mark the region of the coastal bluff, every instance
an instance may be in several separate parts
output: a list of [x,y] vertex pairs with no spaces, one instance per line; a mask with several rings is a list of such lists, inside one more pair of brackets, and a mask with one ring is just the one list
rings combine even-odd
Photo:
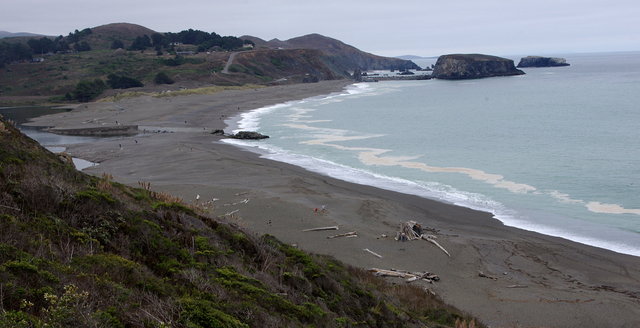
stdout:
[[532,56],[528,56],[520,59],[520,61],[517,66],[518,68],[535,67],[553,67],[567,66],[571,65],[567,63],[565,58],[553,57]]
[[468,79],[473,79],[498,76],[504,76],[521,75],[525,73],[515,67],[513,60],[500,57],[481,54],[448,54],[439,57],[435,65],[432,75],[434,78],[451,80]]

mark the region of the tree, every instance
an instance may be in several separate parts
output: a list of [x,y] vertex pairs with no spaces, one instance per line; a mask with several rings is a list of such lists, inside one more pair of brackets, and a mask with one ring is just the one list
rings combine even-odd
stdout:
[[151,41],[151,39],[145,34],[144,36],[140,36],[135,39],[132,44],[129,48],[129,50],[146,50],[147,48],[152,46]]
[[2,42],[0,45],[0,67],[4,67],[4,65],[8,64],[15,61],[28,59],[32,59],[32,51],[30,47],[21,43],[12,43]]
[[76,29],[73,33],[69,33],[68,37],[68,42],[71,43],[76,43],[80,41],[83,38],[91,34],[92,34],[92,30],[90,28],[86,28],[81,31],[79,31]]
[[158,72],[160,73],[157,73],[154,79],[154,82],[157,84],[173,84],[174,82],[174,80],[170,78],[167,74],[163,72]]
[[152,45],[157,48],[160,47],[164,46],[165,42],[166,41],[164,36],[162,34],[158,33],[155,33],[151,35],[151,37]]
[[112,49],[120,49],[120,48],[124,49],[124,43],[120,40],[117,39],[113,41],[110,47]]
[[54,41],[54,45],[55,47],[54,52],[62,52],[70,50],[69,44],[67,42],[62,35],[59,35]]
[[232,50],[236,49],[244,47],[243,46],[243,40],[240,39],[236,37],[230,36],[225,36],[223,37],[222,38],[222,43],[221,47],[226,50]]
[[75,43],[74,45],[74,49],[79,52],[86,51],[90,51],[91,49],[90,45],[85,41],[81,41],[83,42]]
[[185,61],[183,56],[177,55],[173,58],[165,59],[164,61],[165,65],[170,66],[177,66],[182,65]]
[[55,45],[54,41],[48,38],[44,37],[43,38],[37,39],[30,39],[27,43],[32,50],[34,54],[42,54],[55,51]]

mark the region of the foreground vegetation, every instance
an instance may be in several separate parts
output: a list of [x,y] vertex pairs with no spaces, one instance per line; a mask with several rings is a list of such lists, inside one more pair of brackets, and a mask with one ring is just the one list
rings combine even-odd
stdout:
[[271,236],[256,236],[201,214],[175,197],[151,191],[146,184],[136,189],[114,182],[109,176],[93,177],[79,172],[5,122],[0,121],[0,275],[0,327],[425,327],[465,327],[471,319],[419,288],[406,285],[390,285],[361,270],[350,267],[328,257],[312,255],[280,242]]

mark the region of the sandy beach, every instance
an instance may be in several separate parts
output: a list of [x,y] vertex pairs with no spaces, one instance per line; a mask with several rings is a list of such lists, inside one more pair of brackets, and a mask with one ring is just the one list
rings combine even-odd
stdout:
[[[213,94],[155,98],[147,96],[110,102],[83,104],[70,112],[36,118],[30,125],[75,129],[135,125],[148,132],[136,136],[112,138],[89,144],[69,145],[67,151],[74,156],[100,164],[84,170],[93,175],[110,174],[118,181],[136,186],[139,181],[151,183],[153,189],[172,193],[188,201],[210,206],[212,214],[257,234],[270,234],[310,252],[329,255],[358,267],[432,272],[442,277],[438,283],[423,285],[451,304],[476,316],[491,327],[640,327],[640,258],[621,254],[553,237],[504,226],[489,214],[418,197],[345,182],[310,172],[295,166],[260,158],[257,154],[219,142],[221,138],[209,132],[226,128],[224,121],[244,111],[293,100],[342,91],[349,81],[325,81],[319,83],[278,86],[255,89],[225,91]],[[420,240],[401,242],[393,240],[400,224],[412,219],[422,224],[452,256],[446,254],[431,243]],[[356,231],[359,237],[327,239],[328,235]],[[304,229],[338,225],[340,230],[303,232]],[[363,249],[368,249],[380,255],[376,257]],[[326,211],[314,211],[325,204]],[[389,279],[400,284],[404,281]]]

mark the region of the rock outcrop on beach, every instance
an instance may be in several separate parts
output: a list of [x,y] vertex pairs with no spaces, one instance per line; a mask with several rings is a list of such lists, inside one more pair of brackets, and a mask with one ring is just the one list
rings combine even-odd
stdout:
[[251,131],[241,131],[237,133],[229,136],[230,138],[248,140],[257,140],[269,138],[269,136],[264,135],[257,132]]
[[522,68],[527,67],[551,67],[567,66],[571,65],[567,63],[565,58],[555,57],[530,56],[529,56],[520,59],[520,61],[516,67]]
[[432,75],[434,78],[455,80],[462,79],[474,79],[487,77],[521,75],[525,73],[515,67],[513,60],[500,57],[481,54],[447,54],[439,57],[435,65]]

